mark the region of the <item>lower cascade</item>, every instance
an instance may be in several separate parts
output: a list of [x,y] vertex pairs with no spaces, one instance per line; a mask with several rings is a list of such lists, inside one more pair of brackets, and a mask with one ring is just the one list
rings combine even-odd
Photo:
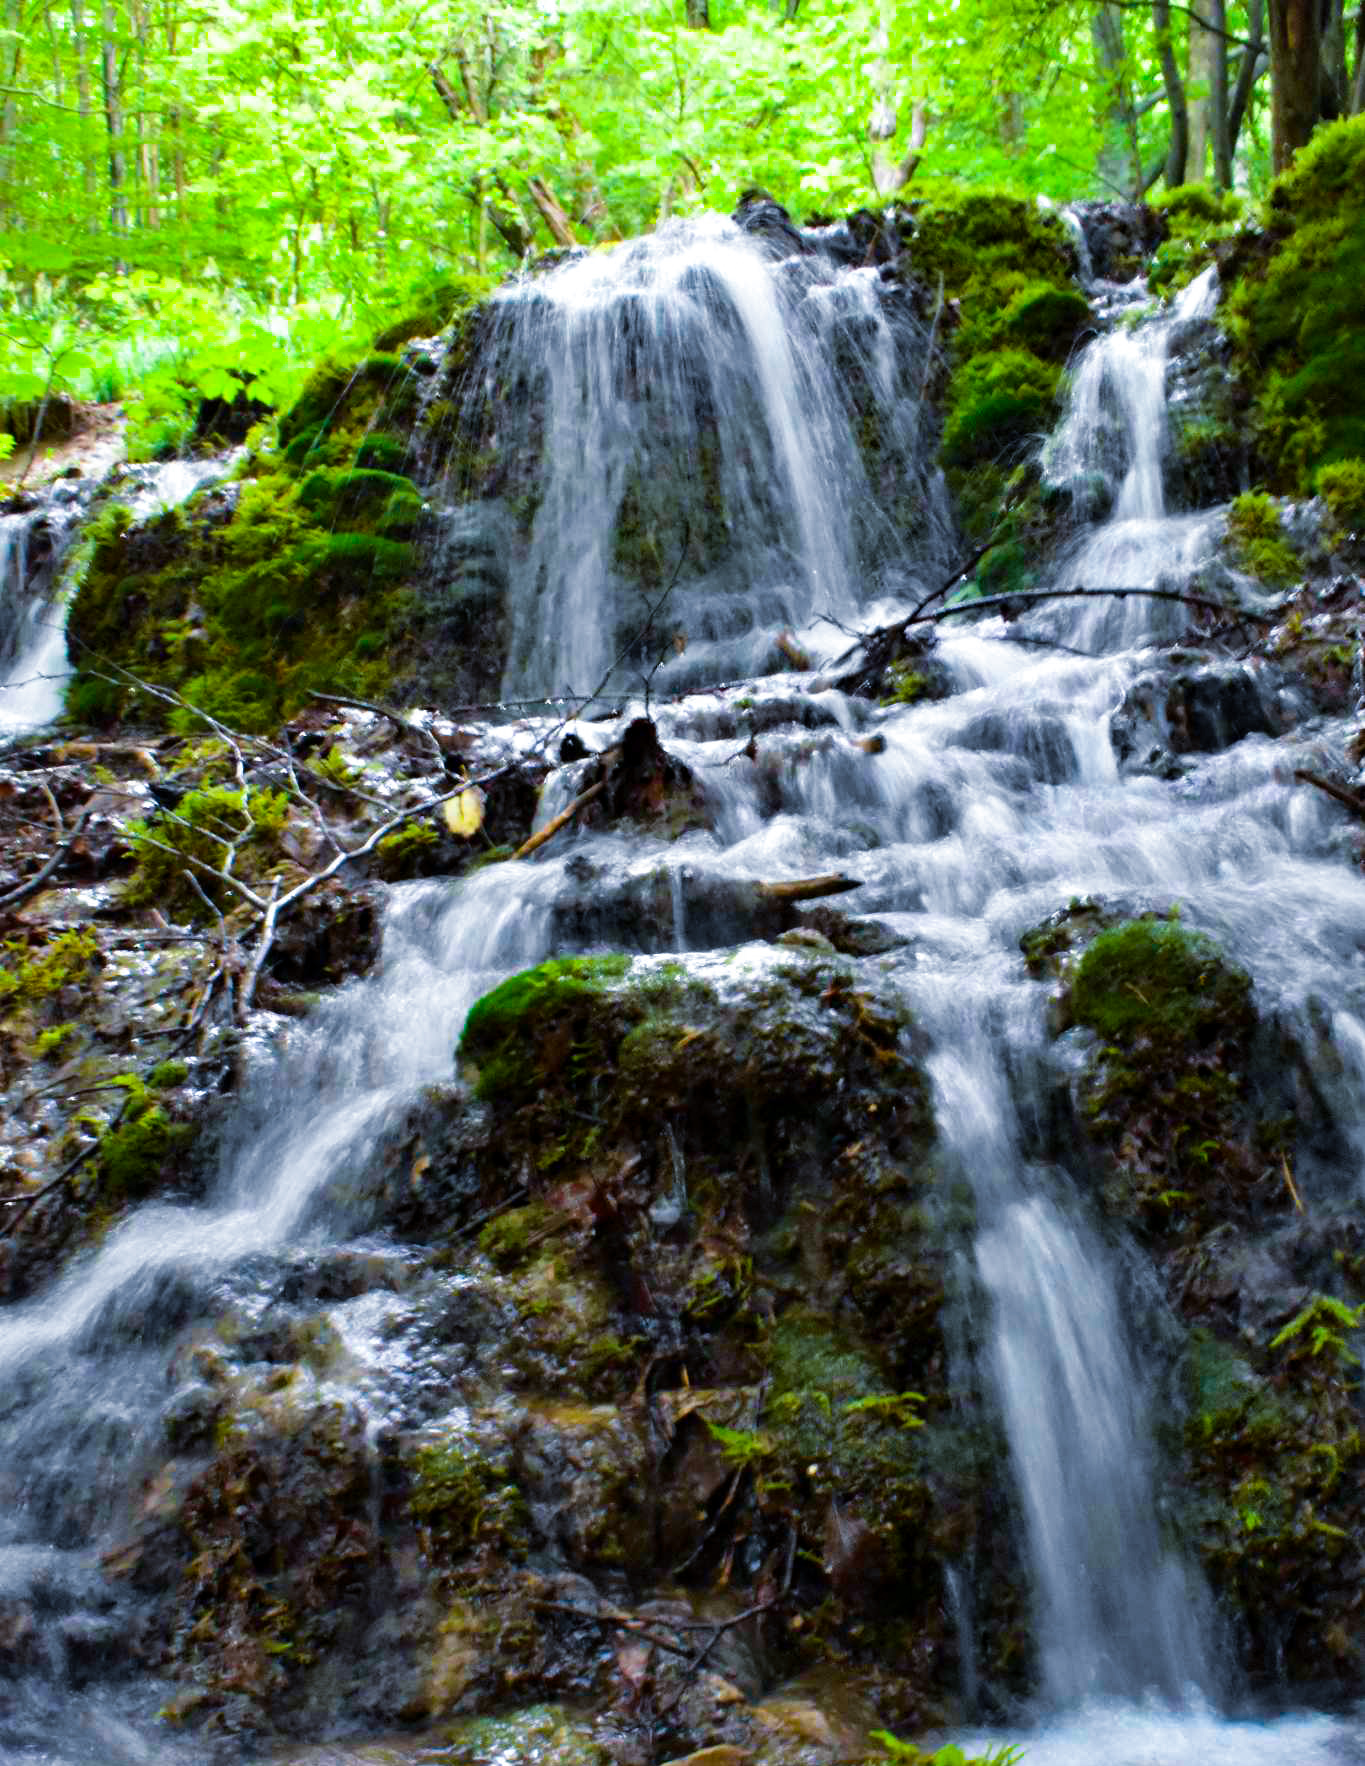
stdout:
[[[103,1127],[103,1182],[126,1185],[84,1237],[23,1240],[45,1214],[25,1193],[0,1275],[0,1761],[25,1766],[224,1759],[788,1763],[874,1759],[873,1728],[1021,1749],[1028,1766],[1349,1762],[1365,1744],[1350,1705],[1361,1441],[1354,1379],[1365,1102],[1365,884],[1342,795],[1312,788],[1356,729],[1349,687],[1326,709],[1256,641],[1284,610],[1237,561],[1225,504],[1189,508],[1172,481],[1171,361],[1216,338],[1217,275],[1084,343],[1032,486],[1062,525],[1005,611],[934,596],[962,555],[934,452],[945,343],[940,300],[915,298],[842,235],[740,211],[562,263],[494,298],[451,408],[513,465],[432,476],[435,569],[450,570],[449,533],[503,532],[500,695],[517,708],[405,720],[355,694],[308,713],[215,812],[247,851],[290,771],[330,746],[331,783],[388,805],[429,762],[444,802],[477,777],[490,861],[453,878],[400,868],[417,848],[470,839],[447,818],[371,873],[376,962],[263,980],[223,962],[211,985],[238,993],[240,1038],[184,1043]],[[158,954],[107,962],[107,983],[167,990],[188,895],[171,867],[145,899]],[[3,527],[8,668],[27,665],[52,586],[23,573],[19,527]],[[173,1162],[180,1085],[213,1126],[193,1180],[142,1193],[132,1131]],[[340,896],[322,896],[313,946],[346,935]],[[308,861],[321,869],[340,825],[319,808]],[[914,532],[887,513],[891,480],[920,512]],[[228,950],[227,897],[203,923]],[[200,486],[142,487],[167,503]]]

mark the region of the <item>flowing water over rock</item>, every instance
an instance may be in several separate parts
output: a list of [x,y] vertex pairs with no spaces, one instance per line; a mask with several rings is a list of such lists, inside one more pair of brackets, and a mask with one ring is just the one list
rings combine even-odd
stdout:
[[[772,637],[826,615],[845,620],[876,591],[891,593],[940,566],[947,532],[941,487],[928,463],[929,385],[936,371],[934,332],[905,291],[869,269],[845,268],[819,235],[771,238],[718,216],[671,224],[611,251],[581,255],[498,296],[475,392],[500,391],[497,445],[515,457],[541,460],[529,540],[515,564],[507,604],[510,649],[503,687],[508,699],[592,691],[670,580],[675,584],[639,659],[649,666],[682,634],[689,659],[664,670],[658,683],[739,676],[768,665]],[[887,511],[901,503],[916,510],[918,532],[905,533]],[[869,478],[869,439],[881,482]]]
[[[69,547],[108,481],[99,477],[64,478],[18,499],[28,506],[0,516],[0,732],[29,730],[54,720],[60,714],[69,667],[63,630],[62,573]],[[124,466],[118,474],[117,496],[136,520],[186,501],[196,490],[225,476],[235,455],[221,458]]]
[[[1255,978],[1259,1007],[1304,1037],[1326,1018],[1342,1051],[1333,1107],[1357,1147],[1365,1120],[1365,882],[1340,860],[1335,810],[1292,784],[1296,739],[1254,734],[1193,756],[1174,779],[1119,766],[1114,716],[1184,616],[1137,597],[1107,609],[1059,599],[1013,627],[998,621],[945,628],[939,655],[957,691],[942,703],[877,707],[806,673],[693,693],[656,708],[660,737],[698,780],[709,823],[674,841],[621,830],[562,837],[538,859],[393,892],[380,974],[353,983],[255,1059],[207,1206],[146,1206],[51,1290],[0,1318],[0,1607],[17,1628],[21,1696],[0,1719],[0,1756],[25,1763],[160,1759],[126,1720],[152,1699],[123,1656],[145,1598],[101,1577],[99,1563],[164,1454],[170,1366],[220,1312],[258,1321],[292,1264],[364,1229],[373,1168],[430,1088],[450,1081],[452,1048],[469,1004],[498,978],[554,952],[604,945],[681,955],[723,988],[723,950],[758,930],[751,884],[837,870],[852,878],[879,985],[897,989],[925,1030],[944,1163],[970,1193],[975,1236],[962,1255],[960,1307],[974,1319],[978,1375],[1002,1418],[1032,1584],[1042,1709],[1066,1713],[1026,1738],[1030,1763],[1339,1762],[1358,1757],[1350,1727],[1322,1717],[1231,1723],[1209,1713],[1231,1682],[1199,1577],[1172,1542],[1172,1507],[1153,1432],[1155,1362],[1140,1327],[1165,1328],[1134,1248],[1106,1227],[1047,1118],[1072,1045],[1050,1039],[1044,990],[1020,961],[1019,936],[1075,897],[1181,914],[1218,934]],[[710,669],[727,674],[761,633],[857,610],[915,580],[915,556],[876,525],[851,533],[847,510],[866,482],[828,364],[835,332],[856,340],[859,362],[916,429],[924,357],[904,354],[868,284],[810,256],[773,260],[730,224],[704,223],[561,269],[507,298],[504,366],[530,350],[545,424],[546,487],[513,592],[509,694],[588,688],[604,673],[632,616],[611,560],[628,500],[660,496],[665,457],[715,489],[723,531],[666,608]],[[1059,569],[1057,587],[1183,586],[1209,553],[1217,512],[1167,513],[1161,486],[1164,364],[1172,327],[1206,316],[1215,291],[1204,283],[1167,316],[1093,345],[1050,457],[1056,476],[1111,486],[1113,518],[1088,528]],[[365,1415],[364,1441],[426,1421],[433,1398],[406,1370],[381,1303],[331,1309],[349,1360],[327,1377]],[[1358,1170],[1327,1141],[1298,1174],[1311,1199],[1358,1195]],[[542,819],[581,790],[581,759],[551,778]],[[674,1181],[661,1231],[685,1218],[688,1174],[674,1142]],[[588,748],[605,749],[641,708],[580,729]],[[828,665],[847,640],[814,627],[804,639]],[[970,1575],[954,1580],[961,1632],[970,1636]],[[404,1253],[362,1236],[358,1251],[402,1263]],[[964,1645],[963,1682],[983,1680]]]

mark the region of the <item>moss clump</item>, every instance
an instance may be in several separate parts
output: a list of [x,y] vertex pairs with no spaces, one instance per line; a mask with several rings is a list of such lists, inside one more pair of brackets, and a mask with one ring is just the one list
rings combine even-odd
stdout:
[[124,1119],[102,1136],[98,1151],[99,1190],[103,1199],[116,1203],[139,1198],[161,1190],[196,1138],[194,1125],[172,1121],[161,1106],[142,1100],[132,1106]]
[[1165,222],[1165,236],[1154,257],[1149,273],[1149,285],[1158,292],[1172,292],[1186,285],[1215,259],[1215,246],[1230,235],[1242,221],[1242,201],[1232,192],[1220,193],[1205,185],[1183,185],[1162,193],[1152,203]]
[[[170,687],[229,725],[251,731],[267,728],[306,703],[311,687],[383,698],[391,681],[397,634],[407,618],[406,584],[416,570],[416,556],[407,539],[422,505],[410,482],[396,474],[318,469],[306,476],[307,502],[289,471],[271,472],[243,482],[231,500],[212,491],[197,499],[174,526],[159,520],[134,529],[114,518],[102,524],[69,620],[77,671],[92,656],[112,660],[153,685]],[[200,727],[194,716],[77,672],[68,704],[91,721],[111,722],[135,706],[139,717],[190,731]]]
[[[936,195],[916,212],[910,255],[913,272],[958,304],[962,319],[951,345],[952,369],[944,401],[943,462],[968,535],[979,540],[1003,526],[1002,536],[1037,548],[1049,524],[1026,483],[1010,473],[1032,441],[1050,428],[1061,365],[1090,319],[1089,307],[1075,287],[1076,249],[1060,220],[1026,200],[980,191],[950,198]],[[1008,500],[1010,509],[1002,524],[1001,507]]]
[[474,274],[442,276],[419,294],[416,305],[400,319],[376,334],[374,342],[376,350],[392,352],[413,338],[437,336],[459,316],[469,312],[487,298],[497,284],[495,278]]
[[1250,1010],[1250,980],[1243,972],[1228,965],[1214,941],[1173,921],[1142,919],[1100,933],[1081,958],[1072,983],[1071,1006],[1074,1019],[1110,1041],[1141,1036],[1156,1041],[1193,1045],[1216,1038],[1232,1025],[1244,1022]]
[[1357,393],[1365,372],[1365,118],[1357,117],[1321,128],[1290,170],[1274,185],[1269,198],[1270,232],[1231,257],[1230,269],[1239,277],[1227,307],[1238,367],[1253,393],[1258,447],[1271,488],[1292,493],[1308,490],[1317,467],[1343,459],[1365,457],[1365,412]]
[[432,823],[414,820],[382,838],[376,849],[376,862],[380,875],[389,881],[399,881],[423,875],[425,866],[441,843],[441,837]]
[[1269,494],[1252,492],[1243,494],[1234,500],[1228,511],[1227,528],[1236,561],[1242,569],[1271,588],[1287,588],[1300,580],[1303,574],[1301,563],[1285,535],[1277,506]]
[[1365,459],[1351,458],[1322,467],[1315,476],[1314,485],[1317,494],[1323,498],[1334,521],[1343,529],[1355,530],[1365,526]]
[[[224,868],[229,852],[234,855],[233,871],[246,883],[259,876],[262,865],[275,857],[275,839],[288,817],[288,800],[282,792],[213,785],[186,792],[173,812],[161,812],[149,819],[130,821],[127,832],[138,863],[122,892],[125,902],[134,905],[153,903],[171,905],[195,918],[206,913],[205,895],[222,907],[233,905],[238,897],[213,876]],[[194,870],[202,895],[185,880],[187,867]]]
[[23,939],[7,939],[2,947],[4,960],[0,964],[0,1014],[8,1015],[14,1009],[46,1000],[67,986],[79,982],[99,958],[98,936],[92,929],[62,930],[35,948]]
[[1050,426],[1060,372],[1057,364],[1044,361],[1030,351],[1013,347],[972,357],[954,376],[951,413],[945,426],[941,457],[949,467],[967,467],[980,458],[1004,456],[1042,438]]
[[376,431],[363,437],[355,451],[354,464],[356,468],[407,476],[411,461],[410,449],[406,441],[400,437]]
[[425,1442],[417,1448],[411,1467],[411,1492],[408,1505],[428,1556],[447,1563],[467,1556],[480,1546],[496,1547],[502,1557],[522,1555],[525,1548],[525,1504],[520,1492],[503,1467],[480,1457],[470,1439],[462,1437]]
[[542,1083],[542,1073],[552,1074],[571,1062],[583,1068],[591,1054],[584,1039],[596,1040],[592,1019],[603,994],[628,973],[632,960],[624,955],[557,959],[510,978],[472,1006],[460,1040],[459,1057],[477,1067],[476,1093],[483,1098],[499,1098],[512,1106],[529,1101]]
[[1161,1235],[1189,1237],[1239,1212],[1254,1220],[1290,1205],[1271,1145],[1260,1131],[1246,1079],[1256,1021],[1250,978],[1228,960],[1213,940],[1174,921],[1147,917],[1102,931],[1091,942],[1072,973],[1067,1004],[1073,1021],[1094,1031],[1099,1041],[1079,1086],[1083,1120],[1106,1156],[1105,1198],[1115,1211]]

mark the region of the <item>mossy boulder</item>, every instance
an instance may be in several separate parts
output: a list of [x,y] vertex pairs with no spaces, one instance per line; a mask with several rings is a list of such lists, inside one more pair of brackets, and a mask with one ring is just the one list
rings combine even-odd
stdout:
[[1027,484],[1012,479],[1034,442],[1051,428],[1062,364],[1091,320],[1088,304],[1073,282],[1077,264],[1075,245],[1059,217],[1026,200],[988,191],[949,196],[937,195],[916,209],[908,257],[916,275],[951,301],[958,323],[950,344],[951,370],[944,399],[942,459],[968,535],[984,539],[993,529],[1036,550],[1051,526],[1026,471]]
[[[1160,1241],[1193,1239],[1220,1221],[1274,1219],[1290,1204],[1276,1162],[1279,1143],[1271,1127],[1260,1120],[1253,1077],[1257,1021],[1250,980],[1208,936],[1180,922],[1148,915],[1099,930],[1066,970],[1059,1017],[1093,1037],[1077,1083],[1077,1109],[1095,1159],[1097,1177],[1105,1205],[1135,1229]],[[1025,948],[1040,967],[1086,914],[1024,938]]]
[[1217,244],[1229,237],[1241,223],[1244,211],[1242,200],[1233,192],[1219,192],[1204,184],[1186,184],[1160,193],[1151,205],[1163,223],[1164,236],[1154,256],[1148,272],[1149,284],[1155,292],[1170,293],[1184,287],[1216,259]]

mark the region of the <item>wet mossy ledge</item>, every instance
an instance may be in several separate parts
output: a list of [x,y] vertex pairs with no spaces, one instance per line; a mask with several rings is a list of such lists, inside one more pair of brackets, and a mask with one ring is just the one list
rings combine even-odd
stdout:
[[1071,1048],[1057,1136],[1087,1151],[1094,1204],[1123,1234],[1136,1234],[1154,1256],[1165,1297],[1146,1334],[1167,1368],[1160,1436],[1177,1492],[1168,1517],[1184,1548],[1202,1564],[1223,1624],[1254,1684],[1313,1686],[1318,1697],[1351,1696],[1362,1666],[1356,1610],[1365,1560],[1365,1493],[1358,1399],[1358,1334],[1365,1319],[1365,1266],[1352,1199],[1315,1188],[1315,1152],[1328,1127],[1314,1104],[1303,1056],[1259,1017],[1252,980],[1209,935],[1173,917],[1129,917],[1099,901],[1077,901],[1023,937],[1030,971],[1054,984],[1054,1026]]
[[[420,442],[439,362],[415,346],[319,364],[278,426],[276,442],[251,453],[228,481],[176,509],[135,524],[118,504],[101,517],[68,619],[68,647],[75,672],[66,701],[72,719],[99,728],[126,721],[187,731],[203,728],[193,713],[138,691],[130,676],[183,697],[210,716],[246,732],[266,732],[306,707],[314,690],[371,698],[479,699],[493,691],[501,666],[494,619],[490,638],[427,602],[434,526],[420,483],[439,470]],[[438,348],[446,374],[457,380],[478,327],[484,284],[463,286],[411,321],[434,329],[454,317]]]
[[1359,268],[1365,259],[1365,115],[1322,127],[1269,194],[1265,230],[1240,234],[1218,256],[1233,285],[1224,316],[1235,342],[1235,365],[1253,394],[1253,420],[1260,468],[1268,489],[1289,494],[1310,492],[1317,470],[1343,460],[1365,458],[1365,418],[1357,391],[1365,376],[1365,280]]

